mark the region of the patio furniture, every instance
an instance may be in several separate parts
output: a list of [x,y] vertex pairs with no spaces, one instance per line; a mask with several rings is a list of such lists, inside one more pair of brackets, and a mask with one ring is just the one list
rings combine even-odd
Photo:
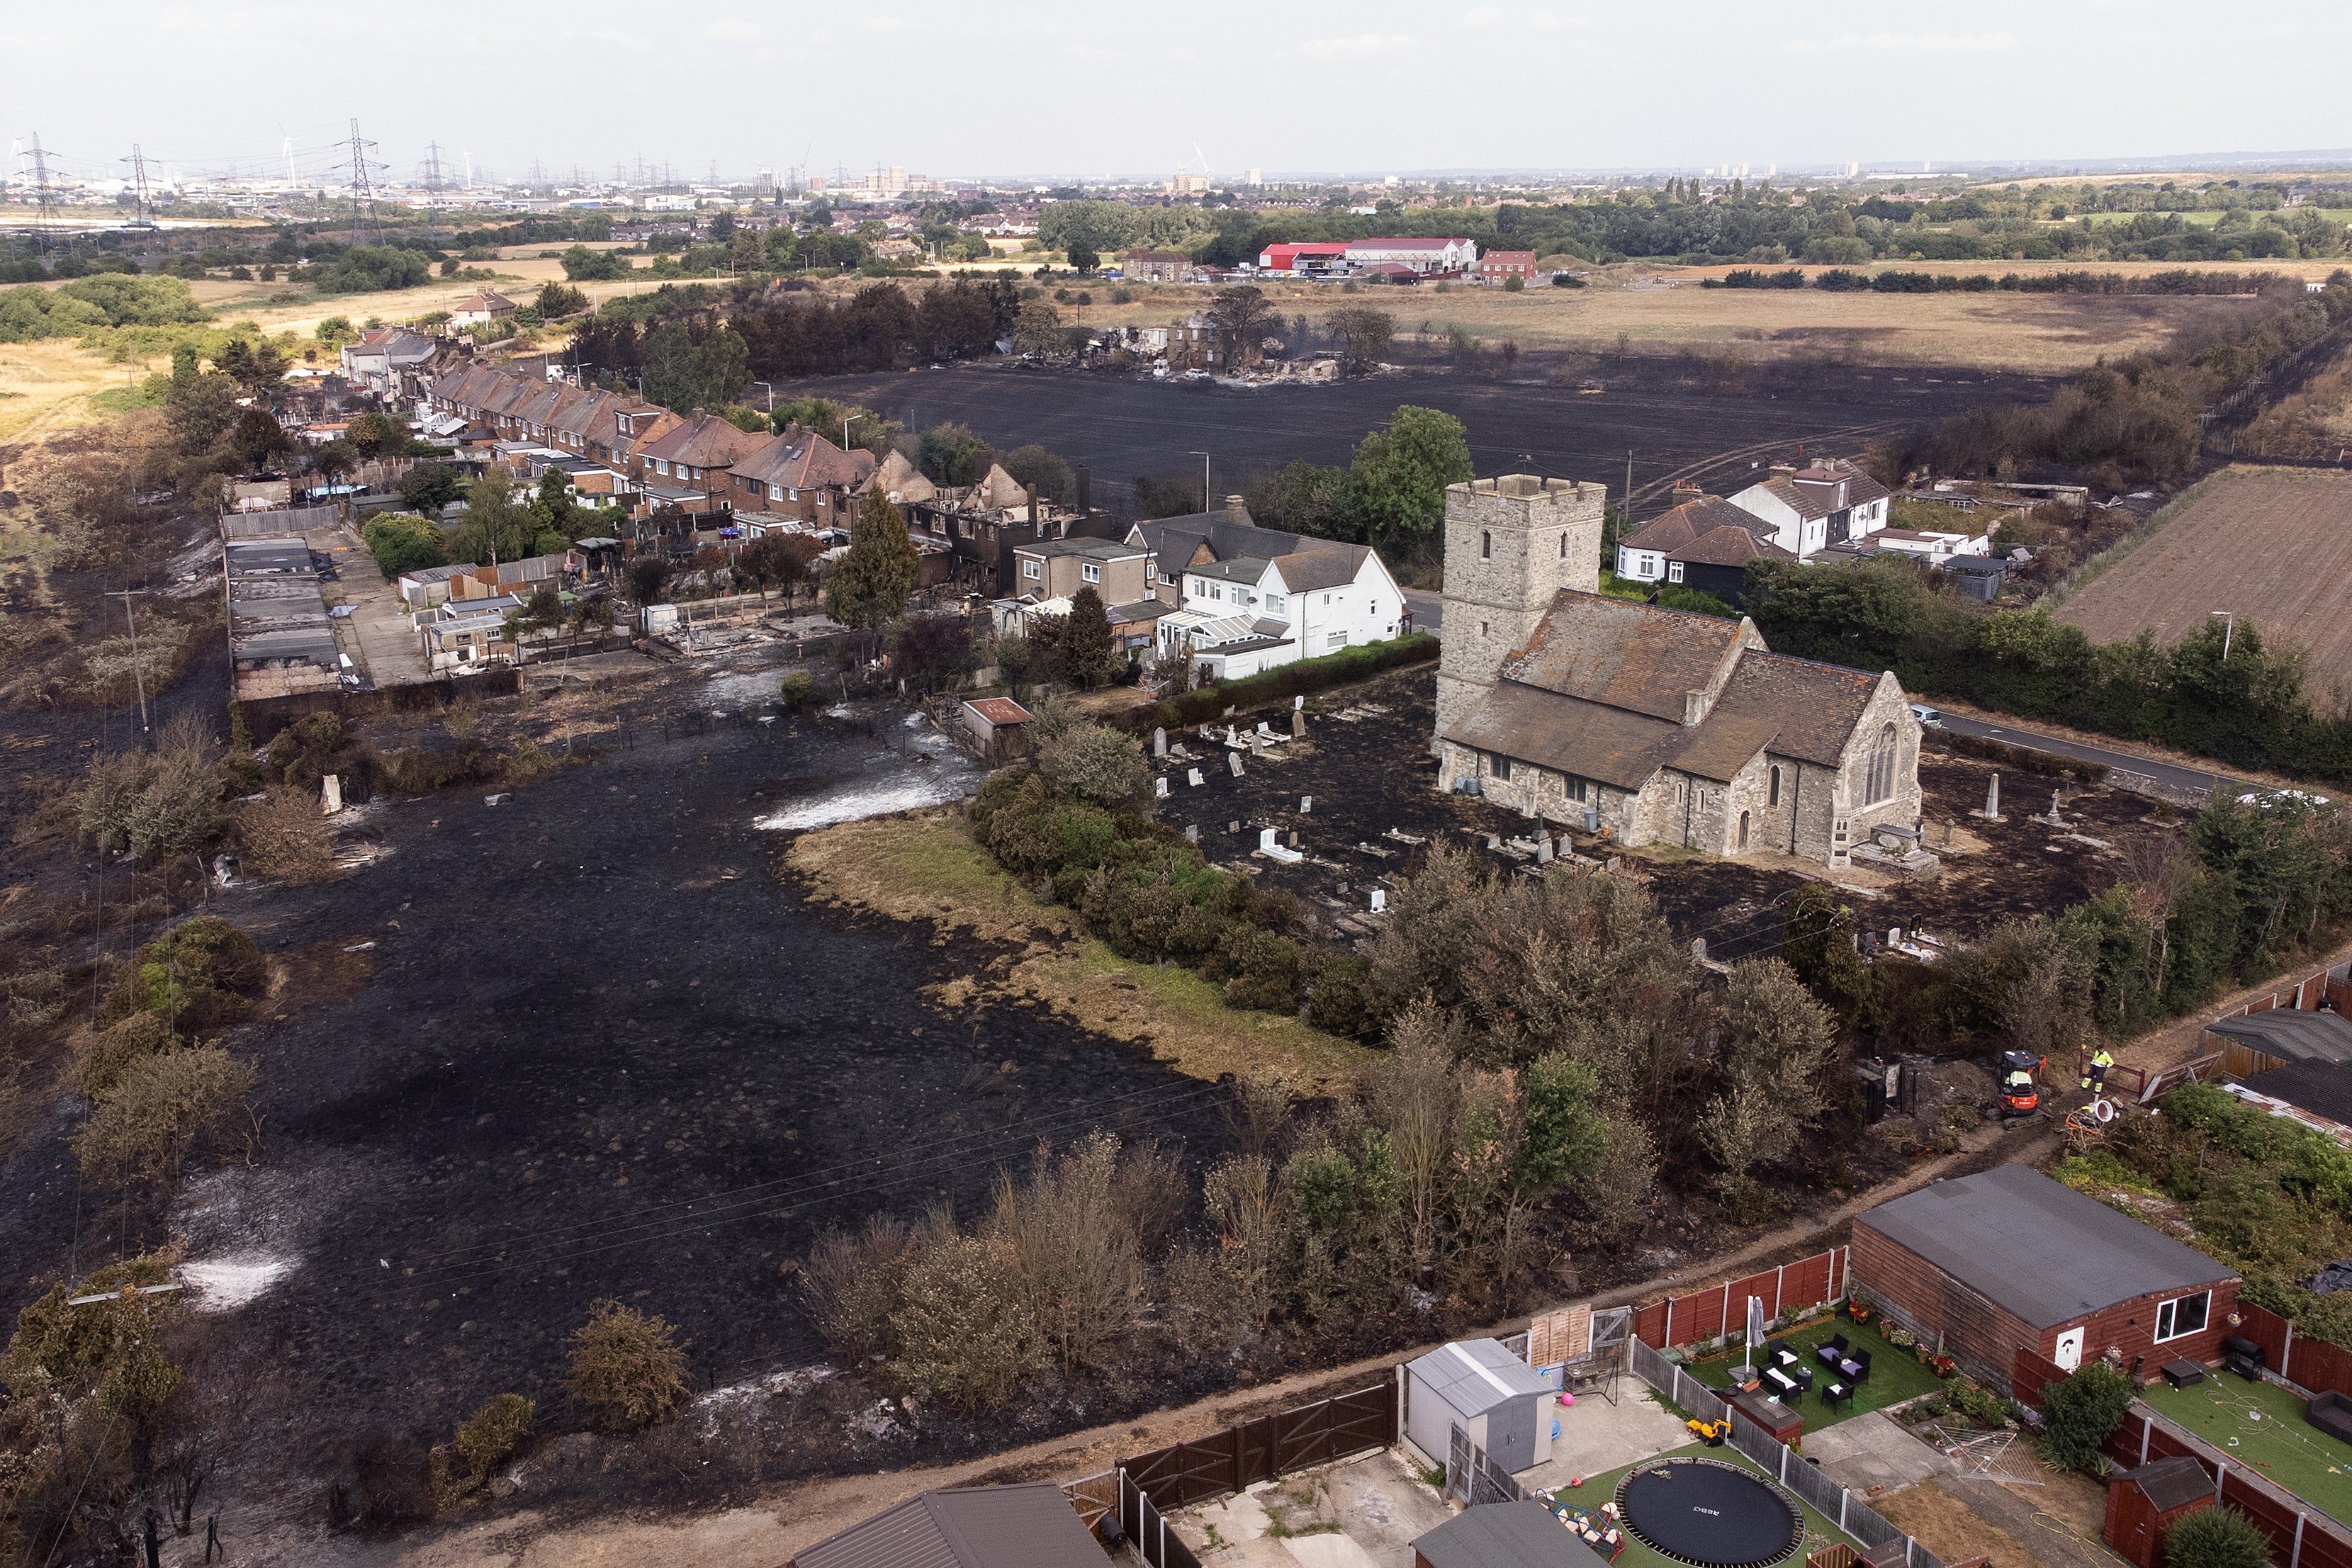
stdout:
[[1779,1364],[1785,1364],[1788,1361],[1795,1358],[1785,1339],[1774,1339],[1767,1342],[1765,1348],[1769,1359]]
[[1790,1369],[1790,1374],[1801,1392],[1808,1392],[1812,1388],[1814,1381],[1814,1370],[1801,1365]]
[[2159,1369],[2160,1374],[2173,1388],[2179,1389],[2202,1382],[2207,1369],[2200,1364],[2183,1357],[2163,1364]]
[[2261,1364],[2257,1361],[2235,1354],[2226,1356],[2224,1364],[2226,1369],[2248,1382],[2260,1382],[2264,1380]]
[[1869,1380],[1871,1366],[1871,1352],[1857,1348],[1847,1351],[1838,1364],[1838,1370],[1844,1380],[1858,1383]]
[[1815,1346],[1815,1356],[1823,1365],[1834,1369],[1838,1367],[1847,1354],[1848,1348],[1844,1336],[1841,1333],[1832,1336]]
[[1766,1369],[1763,1381],[1777,1396],[1784,1398],[1792,1397],[1799,1390],[1799,1385],[1795,1379],[1779,1367]]
[[1824,1406],[1834,1408],[1840,1402],[1852,1402],[1854,1391],[1853,1385],[1841,1381],[1832,1381],[1822,1387],[1821,1394]]
[[2352,1444],[2352,1397],[2342,1392],[2331,1390],[2313,1396],[2307,1403],[2306,1418],[2309,1424],[2341,1441]]

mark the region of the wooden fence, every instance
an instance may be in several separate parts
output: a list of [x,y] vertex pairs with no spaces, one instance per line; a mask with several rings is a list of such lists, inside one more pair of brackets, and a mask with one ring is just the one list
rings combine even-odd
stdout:
[[[2273,1563],[2280,1568],[2352,1568],[2352,1531],[2305,1505],[2292,1493],[2258,1476],[2243,1463],[2177,1427],[2143,1404],[2135,1403],[2102,1449],[2108,1458],[2131,1469],[2162,1458],[2188,1457],[2216,1479],[2216,1500],[2246,1514],[2270,1539]],[[2012,1393],[2021,1402],[2039,1407],[2043,1389],[2069,1375],[2031,1350],[2021,1348],[2017,1353]]]
[[2232,1308],[2242,1320],[2233,1332],[2262,1346],[2266,1354],[2265,1366],[2308,1393],[2335,1392],[2352,1396],[2352,1352],[2337,1345],[2297,1335],[2290,1321],[2242,1299]]
[[1633,1319],[1633,1336],[1656,1348],[1701,1343],[1744,1330],[1748,1298],[1760,1298],[1767,1320],[1777,1319],[1787,1311],[1836,1301],[1845,1293],[1849,1285],[1846,1249],[1839,1247],[1806,1259],[1638,1309]]
[[1230,1427],[1206,1438],[1180,1443],[1121,1460],[1119,1469],[1160,1510],[1174,1510],[1302,1469],[1391,1445],[1396,1438],[1397,1391],[1393,1383],[1384,1383],[1328,1400]]

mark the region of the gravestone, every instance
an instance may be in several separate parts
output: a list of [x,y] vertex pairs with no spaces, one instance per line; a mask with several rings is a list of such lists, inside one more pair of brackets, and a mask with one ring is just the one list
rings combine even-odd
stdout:
[[1691,956],[1695,962],[1703,963],[1706,960],[1707,946],[1705,937],[1695,937],[1690,944]]
[[1554,845],[1550,836],[1547,833],[1538,836],[1537,842],[1537,856],[1538,863],[1550,863],[1554,858]]
[[1188,782],[1190,787],[1198,788],[1205,782],[1201,770],[1196,768],[1188,769]]
[[1304,695],[1294,695],[1293,704],[1294,713],[1302,712],[1304,704]]
[[1302,737],[1307,734],[1307,724],[1303,710],[1294,710],[1292,717],[1292,734],[1294,738]]
[[1294,830],[1288,835],[1287,842],[1289,848],[1296,849],[1299,847],[1299,840],[1297,832]]
[[1501,845],[1501,841],[1499,835],[1490,834],[1486,837],[1486,848],[1490,851],[1499,852]]
[[324,815],[338,814],[344,808],[339,775],[324,775],[321,781],[322,785],[321,809]]
[[1228,752],[1228,758],[1231,774],[1237,778],[1244,776],[1244,770],[1241,755],[1238,751]]
[[1229,723],[1226,725],[1225,743],[1229,747],[1238,746],[1239,740],[1235,727]]
[[1250,737],[1250,751],[1253,758],[1263,756],[1265,737],[1254,732]]
[[1387,894],[1384,889],[1370,889],[1370,912],[1374,914],[1385,914],[1387,909]]
[[1276,830],[1270,827],[1261,830],[1258,848],[1262,851],[1271,850],[1275,847],[1276,837]]
[[1187,841],[1197,845],[1199,840],[1199,829],[1196,823],[1186,827],[1184,834]]
[[1311,814],[1313,806],[1313,796],[1302,796],[1300,810],[1301,814]]
[[1229,821],[1228,831],[1229,834],[1240,831],[1241,824],[1238,820]]
[[1987,821],[2000,821],[2000,775],[1994,772],[1989,781],[1987,800],[1983,814]]
[[1164,775],[1155,778],[1155,799],[1166,799],[1169,794],[1169,779]]
[[1158,758],[1165,758],[1168,754],[1168,741],[1164,727],[1155,727],[1154,736],[1154,755]]

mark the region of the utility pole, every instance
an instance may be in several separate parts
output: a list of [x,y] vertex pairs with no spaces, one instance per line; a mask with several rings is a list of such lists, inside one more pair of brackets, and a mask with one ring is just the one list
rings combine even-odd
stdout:
[[428,193],[438,194],[444,187],[443,168],[437,141],[430,141],[428,145],[428,152],[424,168],[424,182]]
[[144,224],[152,223],[153,216],[148,173],[140,144],[134,143],[133,154],[122,161],[131,163],[136,203],[135,217],[138,222]]
[[37,131],[32,137],[30,154],[35,179],[37,221],[40,230],[40,246],[45,248],[49,231],[57,222],[57,204],[45,151]]
[[1202,511],[1205,515],[1212,510],[1211,500],[1211,454],[1204,451],[1195,451],[1191,454],[1203,456],[1203,499]]
[[148,711],[143,690],[143,669],[141,664],[136,639],[135,620],[131,602],[132,596],[152,591],[143,589],[136,591],[114,591],[104,596],[123,598],[125,601],[126,620],[129,626],[134,668],[134,676],[141,715],[142,737],[150,733]]
[[362,138],[358,120],[354,117],[350,120],[351,188],[353,207],[352,238],[352,245],[373,243],[376,225],[368,152],[375,144]]

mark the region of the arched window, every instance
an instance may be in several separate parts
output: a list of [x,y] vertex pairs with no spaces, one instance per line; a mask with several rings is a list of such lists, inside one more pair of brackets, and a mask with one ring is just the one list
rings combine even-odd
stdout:
[[1750,812],[1742,810],[1738,820],[1737,846],[1738,851],[1743,852],[1748,850],[1749,841]]
[[1884,726],[1873,752],[1868,770],[1864,805],[1881,803],[1895,794],[1897,742],[1895,725],[1891,721]]
[[1778,766],[1773,766],[1769,770],[1768,806],[1776,807],[1780,804],[1782,782],[1782,769]]

